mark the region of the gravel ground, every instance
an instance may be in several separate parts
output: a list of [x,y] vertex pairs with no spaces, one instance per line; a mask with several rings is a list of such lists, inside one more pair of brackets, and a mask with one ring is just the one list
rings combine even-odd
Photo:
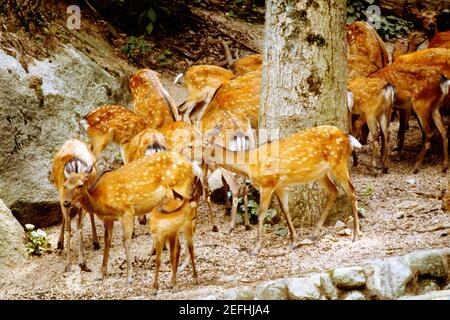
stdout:
[[[419,130],[416,123],[412,123],[406,142],[410,152],[408,159],[398,162],[393,155],[389,174],[373,177],[370,170],[369,146],[364,146],[359,153],[360,165],[353,169],[352,177],[358,192],[359,206],[365,208],[366,216],[360,220],[363,233],[361,240],[353,243],[350,236],[339,236],[333,226],[337,218],[331,216],[326,224],[319,242],[292,250],[289,246],[289,238],[279,236],[273,233],[279,226],[267,227],[263,250],[259,256],[249,255],[256,235],[256,228],[246,232],[241,225],[233,233],[228,234],[228,216],[223,215],[225,211],[222,205],[213,205],[219,216],[219,233],[213,233],[208,223],[207,212],[204,203],[200,208],[195,240],[196,258],[200,284],[193,284],[190,267],[178,273],[178,286],[175,291],[168,288],[171,274],[168,263],[163,264],[163,271],[160,277],[160,290],[157,296],[150,295],[154,273],[149,254],[151,239],[145,226],[138,225],[136,229],[137,237],[133,240],[132,249],[134,272],[134,283],[127,287],[125,257],[121,239],[120,225],[116,224],[113,237],[113,246],[110,253],[109,274],[103,282],[94,281],[101,264],[103,245],[103,226],[97,221],[102,250],[94,252],[90,239],[90,225],[87,217],[84,226],[87,262],[94,272],[82,272],[74,265],[74,272],[63,273],[64,254],[56,251],[39,257],[30,257],[27,264],[6,273],[0,277],[0,299],[190,299],[220,292],[221,288],[247,284],[265,280],[298,275],[305,272],[321,270],[343,265],[353,265],[371,259],[395,255],[402,255],[415,250],[450,247],[449,229],[430,231],[426,229],[450,223],[450,215],[441,210],[442,202],[436,198],[448,185],[449,177],[441,172],[441,159],[439,143],[433,145],[432,154],[427,156],[418,174],[412,175],[411,171],[420,139]],[[59,230],[59,226],[45,229],[53,246],[56,247]],[[77,261],[77,241],[75,236],[72,241],[73,263]],[[297,228],[301,239],[313,230],[311,228]],[[392,123],[391,136],[395,137],[397,123]],[[162,261],[167,261],[165,252]]]

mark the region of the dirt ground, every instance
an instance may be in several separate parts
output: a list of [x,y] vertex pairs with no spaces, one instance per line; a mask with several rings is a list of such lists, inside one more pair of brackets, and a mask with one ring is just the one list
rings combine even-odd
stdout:
[[[130,287],[126,283],[126,267],[120,227],[117,223],[113,234],[113,246],[110,253],[109,274],[103,282],[94,281],[100,268],[102,257],[102,250],[94,251],[90,239],[90,225],[86,217],[84,227],[86,255],[91,272],[81,272],[77,266],[77,238],[72,239],[74,272],[64,273],[64,253],[55,251],[40,257],[30,257],[28,263],[0,277],[0,299],[189,299],[218,292],[220,288],[255,283],[259,281],[299,275],[305,272],[322,270],[338,266],[353,265],[372,259],[404,254],[421,249],[450,247],[449,229],[429,230],[436,226],[449,225],[450,215],[442,211],[439,195],[448,185],[448,176],[441,172],[441,159],[439,144],[433,144],[432,153],[428,155],[418,174],[414,175],[411,171],[420,140],[420,133],[417,123],[412,123],[406,142],[409,151],[407,160],[395,161],[395,155],[391,155],[391,167],[388,174],[375,177],[370,174],[370,146],[364,146],[359,153],[360,165],[353,169],[352,176],[358,192],[359,206],[365,208],[365,217],[360,219],[364,237],[353,243],[350,236],[339,236],[333,226],[337,217],[330,216],[323,231],[321,240],[314,244],[290,250],[289,237],[282,237],[272,233],[278,226],[267,227],[263,250],[259,256],[252,256],[250,252],[256,236],[255,226],[248,232],[241,225],[232,233],[228,234],[228,219],[223,206],[215,204],[214,209],[219,216],[219,233],[211,232],[205,204],[200,207],[195,242],[197,268],[199,275],[199,285],[193,285],[190,266],[178,274],[178,285],[175,290],[169,289],[171,271],[168,263],[163,264],[163,270],[160,277],[160,289],[157,296],[151,294],[154,271],[150,256],[151,238],[145,226],[137,225],[136,231],[137,235],[132,244],[134,282]],[[45,230],[48,234],[53,248],[55,248],[59,233],[59,225]],[[296,228],[302,239],[312,232],[312,228]],[[103,228],[97,220],[97,228],[103,250]],[[397,122],[391,125],[391,136],[395,136]],[[167,261],[167,251],[163,255],[163,261]],[[392,148],[395,140],[391,139]]]

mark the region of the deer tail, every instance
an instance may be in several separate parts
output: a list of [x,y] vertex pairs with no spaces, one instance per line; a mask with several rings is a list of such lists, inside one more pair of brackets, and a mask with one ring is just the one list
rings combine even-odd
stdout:
[[349,140],[352,150],[356,148],[358,148],[358,149],[362,147],[361,143],[354,137],[352,135],[348,135]]

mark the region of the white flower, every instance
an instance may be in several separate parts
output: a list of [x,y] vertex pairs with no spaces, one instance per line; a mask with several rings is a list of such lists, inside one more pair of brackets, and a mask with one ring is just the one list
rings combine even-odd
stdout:
[[28,230],[32,230],[36,227],[32,224],[25,224],[25,229]]

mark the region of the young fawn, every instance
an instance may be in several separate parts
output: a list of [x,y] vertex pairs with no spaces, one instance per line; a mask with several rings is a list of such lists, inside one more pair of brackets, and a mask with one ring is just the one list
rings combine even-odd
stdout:
[[104,105],[87,114],[80,122],[83,128],[89,137],[94,155],[97,160],[100,158],[101,153],[109,143],[115,143],[120,145],[121,149],[122,158],[125,164],[128,145],[133,137],[146,128],[146,124],[145,120],[128,109],[124,107],[116,105]]
[[362,135],[361,131],[363,125],[367,124],[372,135],[372,168],[375,175],[376,173],[376,161],[375,157],[378,152],[379,145],[378,142],[381,134],[381,160],[383,172],[387,174],[389,158],[388,152],[389,130],[389,123],[395,98],[395,88],[383,79],[358,77],[348,82],[348,89],[352,97],[351,101],[349,105],[349,110],[352,115],[357,115],[358,117],[354,123],[351,131],[358,139]]
[[155,295],[159,286],[159,274],[161,263],[161,256],[163,247],[166,242],[169,242],[170,260],[172,271],[171,287],[174,288],[176,284],[176,275],[177,273],[181,248],[180,246],[179,235],[181,231],[185,235],[193,272],[194,283],[198,284],[198,277],[195,265],[193,239],[195,228],[195,221],[197,213],[198,202],[202,192],[201,180],[197,180],[194,187],[192,198],[180,208],[175,210],[170,208],[173,204],[167,203],[165,208],[156,208],[152,211],[149,223],[149,228],[152,235],[153,244],[156,251],[154,284],[153,285]]
[[[225,82],[235,77],[235,75],[230,71],[220,67],[212,65],[197,65],[188,69],[184,75],[182,75],[184,85],[188,92],[188,96],[185,102],[179,106],[179,111],[184,113],[183,116],[183,121],[187,123],[200,120],[218,88]],[[180,74],[176,79],[176,83],[180,77]]]
[[[160,152],[129,163],[118,169],[103,173],[94,184],[89,183],[87,174],[83,172],[72,176],[65,182],[71,196],[68,200],[70,204],[78,202],[86,212],[94,213],[104,222],[105,232],[105,244],[103,260],[101,271],[102,280],[106,275],[114,221],[121,221],[123,236],[123,242],[125,250],[127,263],[127,277],[128,283],[132,283],[132,269],[130,248],[134,217],[150,212],[156,207],[162,206],[163,209],[166,202],[171,199],[175,201],[177,196],[183,199],[180,204],[180,209],[191,197],[195,178],[193,164],[177,153],[165,152]],[[177,210],[171,205],[172,210]]]
[[337,189],[330,177],[332,173],[342,185],[350,200],[352,209],[354,224],[353,240],[359,239],[360,232],[355,189],[351,181],[348,166],[352,148],[361,146],[357,140],[333,126],[322,126],[306,129],[286,138],[261,145],[257,148],[241,152],[232,152],[214,143],[214,136],[220,132],[220,125],[208,137],[205,142],[204,155],[205,159],[213,161],[219,166],[248,177],[253,185],[260,190],[260,205],[258,213],[258,230],[256,243],[253,251],[254,255],[261,250],[263,231],[263,224],[273,193],[276,195],[288,224],[293,246],[297,245],[297,236],[289,214],[287,186],[318,181],[328,194],[327,201],[315,230],[315,237],[319,236],[321,228],[337,196]]
[[142,69],[131,76],[129,84],[133,99],[133,108],[134,112],[144,118],[147,122],[148,127],[157,129],[174,121],[181,120],[175,103],[173,99],[164,87],[159,79],[159,74],[156,72],[149,69]]
[[[92,153],[86,144],[76,139],[71,139],[64,143],[53,159],[53,165],[51,173],[50,180],[58,189],[63,220],[62,221],[60,234],[57,246],[58,249],[64,249],[64,232],[66,232],[66,260],[65,271],[71,271],[71,247],[70,243],[71,233],[71,220],[70,213],[73,203],[70,202],[71,194],[72,190],[67,188],[66,182],[74,177],[81,174],[85,175],[87,183],[92,183],[96,176],[96,172],[93,166],[95,159]],[[83,236],[82,229],[84,214],[84,210],[78,209],[77,227],[79,246],[79,265],[83,271],[90,271],[86,265],[83,248]],[[94,249],[99,249],[100,247],[97,236],[93,213],[89,212],[91,223]]]

